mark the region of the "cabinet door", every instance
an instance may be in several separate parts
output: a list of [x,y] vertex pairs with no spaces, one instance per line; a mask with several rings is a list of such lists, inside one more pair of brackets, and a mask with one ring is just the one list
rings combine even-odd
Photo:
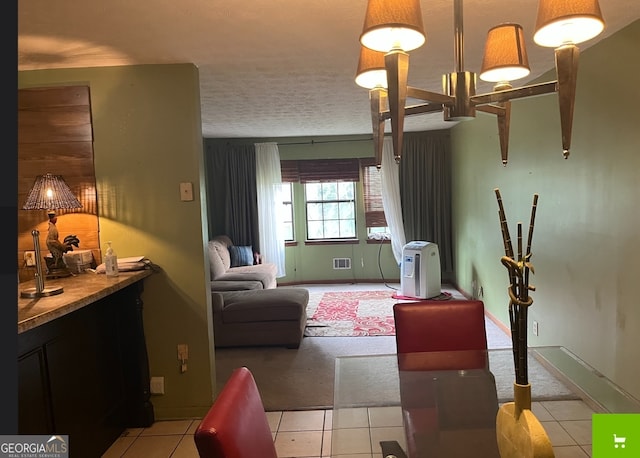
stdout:
[[120,435],[126,424],[125,413],[124,376],[118,339],[117,316],[122,307],[111,299],[117,294],[85,307],[67,316],[59,336],[45,345],[49,374],[55,429],[56,433],[69,435],[72,453],[81,456],[91,456],[94,452],[94,447],[105,447]]
[[53,430],[53,425],[47,386],[48,385],[44,355],[41,347],[25,354],[18,358],[19,401],[19,430],[21,434],[39,435],[48,433]]

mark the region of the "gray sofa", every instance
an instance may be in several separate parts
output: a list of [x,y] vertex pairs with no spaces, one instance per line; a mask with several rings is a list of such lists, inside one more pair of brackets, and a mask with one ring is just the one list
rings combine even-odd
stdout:
[[275,264],[266,262],[262,263],[258,254],[254,254],[254,264],[232,267],[230,249],[233,245],[231,239],[225,235],[221,235],[213,238],[208,244],[208,255],[210,264],[211,280],[211,291],[233,291],[276,288],[277,284],[276,280],[277,272],[277,268]]
[[271,288],[273,289],[220,292],[212,292],[212,301],[214,328],[214,339],[215,347],[254,346],[285,346],[289,348],[298,348],[303,338],[307,317],[307,308],[309,296],[308,290],[304,288]]

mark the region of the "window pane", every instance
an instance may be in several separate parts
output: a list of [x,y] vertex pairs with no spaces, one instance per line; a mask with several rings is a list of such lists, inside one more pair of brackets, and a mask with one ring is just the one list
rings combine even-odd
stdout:
[[322,200],[322,188],[321,183],[308,183],[305,185],[306,195],[306,199],[309,201],[315,201]]
[[356,236],[355,225],[355,221],[353,220],[341,220],[340,223],[340,233],[341,237],[354,237]]
[[323,203],[307,203],[307,219],[310,221],[322,220],[323,216]]
[[281,186],[281,193],[283,202],[291,202],[292,200],[292,187],[291,183],[282,183]]
[[279,219],[281,222],[282,233],[285,241],[294,241],[293,211],[292,192],[292,184],[288,182],[280,184],[280,195],[283,203],[280,212]]
[[308,221],[308,239],[320,239],[324,238],[323,229],[323,221]]
[[338,190],[337,183],[322,183],[322,200],[337,200],[338,196]]
[[334,219],[338,219],[339,215],[338,210],[338,203],[325,203],[323,207],[323,218],[326,220],[331,219],[336,220]]
[[341,200],[354,200],[354,191],[355,187],[353,182],[339,182],[338,185],[338,198]]
[[294,240],[293,233],[293,227],[292,223],[283,223],[283,233],[285,241],[292,241]]
[[307,233],[308,239],[314,240],[323,239],[356,238],[355,205],[355,182],[323,182],[321,183],[305,183],[305,190],[307,214]]
[[343,202],[339,203],[339,211],[340,219],[351,219],[355,220],[354,206],[352,202]]
[[324,224],[324,238],[338,238],[342,236],[340,232],[340,227],[337,221],[333,220],[334,221],[325,221]]

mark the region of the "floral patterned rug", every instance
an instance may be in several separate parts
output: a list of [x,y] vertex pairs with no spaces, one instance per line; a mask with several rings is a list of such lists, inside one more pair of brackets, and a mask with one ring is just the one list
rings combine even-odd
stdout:
[[350,337],[355,336],[395,336],[395,330],[393,316],[393,304],[400,301],[393,297],[394,291],[373,291],[318,292],[310,293],[307,311],[308,320],[304,336],[316,337],[321,336],[333,337],[340,336]]

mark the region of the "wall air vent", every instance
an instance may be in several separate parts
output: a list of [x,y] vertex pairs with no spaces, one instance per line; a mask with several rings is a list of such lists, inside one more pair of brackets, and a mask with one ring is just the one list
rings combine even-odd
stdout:
[[336,270],[347,269],[351,269],[351,258],[333,258],[333,269]]

